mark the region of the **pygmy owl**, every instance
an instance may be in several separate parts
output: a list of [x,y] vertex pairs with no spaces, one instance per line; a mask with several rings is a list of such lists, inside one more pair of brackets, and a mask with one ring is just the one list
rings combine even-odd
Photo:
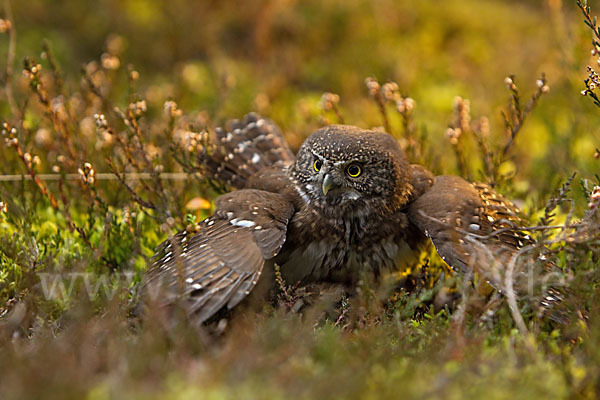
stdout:
[[481,243],[468,236],[487,237],[485,249],[501,259],[523,245],[529,238],[513,228],[519,223],[516,207],[485,184],[472,184],[456,176],[435,176],[424,168],[407,161],[397,141],[390,134],[341,125],[331,125],[316,131],[304,142],[295,157],[278,128],[271,121],[250,113],[241,121],[232,121],[228,129],[217,129],[215,144],[204,160],[207,177],[236,190],[216,198],[214,214],[199,224],[195,233],[184,231],[162,243],[146,276],[145,287],[162,286],[162,299],[167,302],[182,301],[187,312],[196,322],[204,322],[223,307],[232,308],[248,295],[263,276],[272,274],[274,262],[279,266],[284,280],[290,284],[327,281],[354,284],[365,272],[377,276],[385,270],[397,270],[410,263],[429,239],[443,258],[454,270],[467,271],[477,266]]

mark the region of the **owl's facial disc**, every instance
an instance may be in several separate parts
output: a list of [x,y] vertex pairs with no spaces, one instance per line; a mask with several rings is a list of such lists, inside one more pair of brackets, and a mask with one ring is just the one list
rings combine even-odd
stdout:
[[392,136],[380,132],[366,131],[355,127],[338,125],[331,125],[315,132],[303,144],[298,153],[297,159],[291,170],[291,175],[295,182],[298,193],[306,204],[317,209],[325,215],[339,218],[355,215],[383,214],[395,212],[408,201],[412,188],[409,181],[408,164],[397,141]]
[[[330,205],[339,205],[359,199],[361,195],[351,184],[348,180],[353,179],[344,172],[345,166],[340,163],[333,163],[326,160],[319,163],[320,169],[314,177],[317,188],[322,192],[318,194],[323,198],[324,202]],[[356,172],[354,169],[350,172]]]

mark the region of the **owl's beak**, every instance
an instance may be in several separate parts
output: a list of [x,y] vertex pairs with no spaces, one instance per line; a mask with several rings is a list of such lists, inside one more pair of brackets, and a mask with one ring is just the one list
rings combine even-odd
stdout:
[[327,194],[335,185],[334,179],[328,174],[326,174],[323,180],[322,185],[322,190],[324,195],[326,196]]

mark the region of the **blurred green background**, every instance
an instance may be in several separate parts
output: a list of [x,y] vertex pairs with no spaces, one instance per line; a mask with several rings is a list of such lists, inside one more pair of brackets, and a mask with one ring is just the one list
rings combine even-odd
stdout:
[[[525,1],[454,0],[448,1],[337,0],[203,1],[179,0],[76,0],[56,1],[33,0],[12,2],[18,38],[17,60],[40,53],[42,39],[48,39],[63,69],[73,78],[81,66],[105,53],[118,57],[121,71],[130,63],[141,73],[140,92],[154,109],[160,110],[165,99],[174,98],[186,113],[205,109],[218,123],[254,110],[273,118],[288,133],[295,146],[318,125],[318,101],[323,91],[339,93],[346,122],[366,126],[382,125],[374,104],[367,96],[363,79],[372,75],[381,81],[396,80],[402,93],[417,100],[415,119],[431,140],[431,167],[438,172],[457,172],[444,132],[451,119],[454,96],[470,98],[473,117],[489,116],[494,140],[504,143],[500,111],[510,97],[503,80],[513,73],[526,101],[535,88],[535,80],[545,71],[550,89],[520,134],[515,154],[518,197],[525,197],[530,190],[545,192],[558,181],[553,177],[579,170],[585,178],[598,166],[592,155],[600,140],[598,115],[588,98],[581,96],[586,65],[595,61],[590,57],[591,39],[574,1],[551,0]],[[1,51],[5,54],[7,41],[3,39]]]

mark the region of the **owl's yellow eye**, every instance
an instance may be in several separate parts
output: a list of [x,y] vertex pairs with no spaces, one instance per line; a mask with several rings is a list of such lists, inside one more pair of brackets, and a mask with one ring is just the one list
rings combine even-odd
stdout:
[[356,164],[351,164],[347,167],[346,171],[349,176],[354,178],[359,176],[362,172],[362,170],[360,166]]
[[314,161],[313,167],[316,172],[319,172],[322,166],[322,164],[321,160],[318,159]]

